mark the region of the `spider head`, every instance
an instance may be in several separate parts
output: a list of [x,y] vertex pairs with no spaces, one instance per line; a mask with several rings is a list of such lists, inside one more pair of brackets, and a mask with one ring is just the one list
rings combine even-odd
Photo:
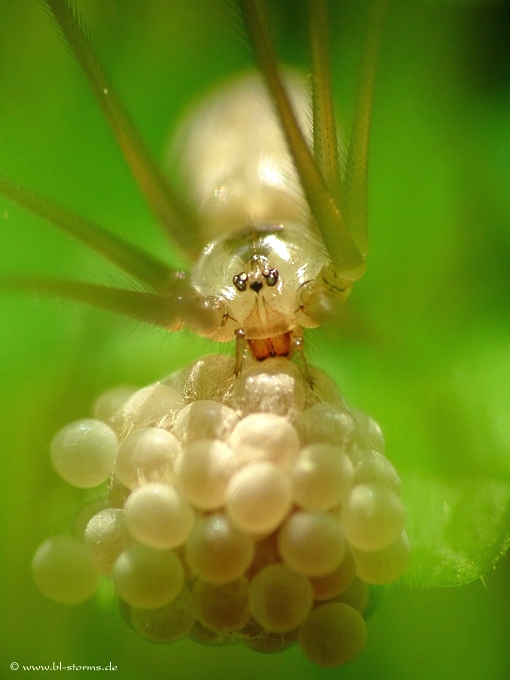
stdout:
[[228,309],[228,320],[215,336],[215,340],[232,340],[237,329],[243,330],[247,339],[260,339],[273,337],[290,331],[303,322],[297,321],[296,316],[300,309],[297,292],[304,283],[314,279],[326,261],[322,244],[318,241],[314,241],[296,224],[269,224],[253,226],[219,238],[205,247],[193,273],[193,285],[202,294],[222,298]]
[[266,257],[259,255],[255,255],[249,260],[247,269],[238,273],[233,276],[232,283],[239,293],[243,293],[250,290],[258,294],[266,288],[273,288],[278,284],[280,276],[278,270],[270,265]]

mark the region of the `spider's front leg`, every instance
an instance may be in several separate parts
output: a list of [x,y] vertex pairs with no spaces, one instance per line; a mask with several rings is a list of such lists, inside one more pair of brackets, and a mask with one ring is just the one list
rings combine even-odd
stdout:
[[227,323],[229,316],[227,304],[220,296],[208,295],[202,295],[191,286],[183,272],[178,272],[181,279],[179,286],[170,295],[168,299],[171,308],[173,322],[165,327],[173,331],[183,326],[204,337],[215,337]]
[[304,325],[318,324],[334,314],[339,304],[346,300],[354,283],[364,274],[367,248],[367,167],[374,77],[383,16],[386,4],[385,0],[374,0],[367,37],[361,59],[359,85],[347,150],[343,152],[337,133],[332,91],[327,33],[328,20],[325,0],[315,0],[309,3],[309,17],[312,66],[313,151],[308,145],[284,86],[264,23],[263,12],[259,0],[239,0],[258,65],[264,77],[283,131],[311,213],[311,228],[323,242],[330,260],[315,278],[302,285],[298,295],[299,310],[303,315]]
[[368,248],[367,184],[369,143],[374,81],[382,25],[386,4],[385,0],[374,0],[360,66],[359,82],[348,146],[345,152],[345,158],[340,159],[338,149],[344,147],[339,142],[336,129],[329,62],[327,32],[327,22],[324,2],[312,2],[310,10],[310,33],[311,37],[314,138],[314,159],[330,191],[333,205],[337,209],[328,216],[312,211],[332,261],[321,270],[320,274],[315,280],[304,285],[300,292],[301,310],[309,317],[319,323],[335,314],[335,310],[347,299],[354,283],[364,274],[366,266],[365,260]]
[[171,267],[161,260],[91,221],[82,217],[38,194],[0,176],[0,194],[54,225],[92,249],[128,274],[134,281],[137,287],[144,287],[145,291],[123,289],[77,281],[27,277],[23,278],[4,276],[0,277],[0,285],[4,290],[15,291],[38,292],[55,296],[69,298],[171,330],[176,330],[184,325],[202,336],[214,336],[226,321],[228,317],[226,304],[220,296],[202,294],[193,287],[186,272]]
[[168,283],[165,293],[157,293],[123,289],[76,281],[34,277],[17,278],[13,277],[0,277],[0,286],[4,289],[16,292],[39,292],[53,296],[71,299],[119,314],[172,331],[178,330],[184,326],[204,337],[215,336],[228,319],[227,305],[220,297],[202,295],[191,286],[184,272],[171,270],[174,276]]
[[365,265],[364,259],[359,267],[359,274],[355,277],[348,277],[340,270],[336,269],[333,264],[328,265],[322,269],[317,278],[302,285],[298,292],[299,311],[310,322],[320,325],[335,316],[338,309],[349,297],[353,284],[364,273]]

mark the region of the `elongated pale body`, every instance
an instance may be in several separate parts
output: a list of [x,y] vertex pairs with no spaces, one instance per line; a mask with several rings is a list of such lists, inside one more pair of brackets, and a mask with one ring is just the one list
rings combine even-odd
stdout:
[[[201,222],[207,230],[203,235],[205,245],[192,273],[192,283],[200,294],[221,299],[226,304],[228,319],[212,336],[217,340],[231,340],[236,330],[241,328],[248,340],[275,338],[293,331],[299,326],[310,327],[317,325],[303,313],[300,299],[301,287],[314,279],[329,260],[323,242],[315,227],[270,97],[260,74],[248,73],[232,81],[204,99],[191,114],[177,134],[171,154],[180,157],[178,172],[185,187],[190,204],[196,207]],[[304,79],[295,72],[285,71],[285,83],[302,131],[311,145],[310,95]],[[287,354],[287,342],[281,350],[270,348],[268,353]]]
[[[201,100],[186,118],[177,133],[171,151],[171,157],[179,158],[177,170],[189,198],[189,202],[200,214],[204,240],[209,241],[228,232],[237,232],[245,226],[281,222],[310,222],[310,213],[297,174],[262,76],[256,72],[248,72],[230,80]],[[312,123],[310,95],[305,77],[293,70],[285,70],[285,84],[302,131],[311,146]]]

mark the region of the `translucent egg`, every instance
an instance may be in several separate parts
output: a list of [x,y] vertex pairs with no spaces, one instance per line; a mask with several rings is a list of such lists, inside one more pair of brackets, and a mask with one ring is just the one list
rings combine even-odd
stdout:
[[129,489],[133,489],[139,485],[149,482],[159,482],[172,483],[175,478],[175,464],[182,448],[177,439],[172,433],[160,428],[144,428],[133,432],[120,444],[115,464],[115,471],[120,481]]
[[343,665],[353,660],[361,651],[365,645],[367,634],[366,625],[364,619],[354,608],[342,603],[329,603],[316,608],[302,625],[299,630],[298,639],[299,644],[304,653],[311,662],[326,668],[335,668]]
[[244,576],[235,581],[227,584],[219,585],[208,583],[198,579],[193,586],[193,603],[198,620],[206,627],[217,632],[227,632],[239,630],[245,626],[250,619],[247,594],[249,582]]
[[253,617],[259,625],[267,631],[278,633],[284,633],[296,629],[306,618],[312,609],[313,599],[313,591],[308,579],[304,576],[293,571],[281,564],[275,564],[267,567],[256,574],[251,583],[248,590],[248,598],[249,608]]
[[360,449],[353,458],[354,466],[354,484],[381,484],[388,487],[396,493],[400,495],[401,480],[395,468],[389,460],[382,454],[374,450],[366,449]]
[[113,567],[111,577],[120,598],[130,605],[142,609],[155,609],[165,606],[177,597],[184,583],[183,568],[179,558],[171,551],[162,551],[140,545],[132,545],[120,554]]
[[408,566],[410,555],[410,550],[409,541],[405,532],[403,532],[395,541],[385,548],[379,551],[371,552],[364,552],[353,549],[352,551],[356,565],[356,569],[358,576],[368,583],[376,585],[380,585],[390,583],[398,579],[404,572]]
[[300,451],[291,468],[291,476],[293,488],[293,500],[304,509],[326,510],[339,504],[347,494],[350,489],[353,477],[353,466],[348,456],[338,447],[331,444],[311,444]]
[[135,387],[121,385],[112,388],[106,391],[99,396],[94,403],[92,409],[92,417],[106,422],[121,408],[123,407],[136,391]]
[[305,408],[307,409],[317,403],[328,402],[331,404],[336,404],[341,407],[345,407],[345,403],[338,387],[332,378],[323,371],[313,366],[307,365],[309,380],[304,380],[305,394]]
[[118,446],[117,436],[111,428],[100,420],[90,419],[85,419],[72,422],[62,428],[54,437],[50,446],[50,458],[55,469],[61,477],[71,485],[81,488],[88,488],[96,486],[107,480],[113,469]]
[[208,400],[201,400],[189,404],[180,411],[175,420],[172,431],[183,445],[201,439],[226,439],[235,426],[239,422],[239,418],[232,409],[216,401]]
[[363,616],[367,610],[370,600],[370,592],[368,584],[363,580],[356,576],[349,587],[339,595],[336,599],[340,602],[347,604],[357,610]]
[[63,604],[76,604],[90,598],[95,592],[98,582],[98,575],[94,570],[88,559],[84,545],[78,540],[70,536],[55,536],[45,540],[38,548],[32,561],[32,573],[35,584],[42,593],[51,600]]
[[378,423],[369,415],[357,409],[350,409],[358,424],[358,428],[357,439],[364,448],[372,449],[383,454],[385,450],[385,442],[383,433]]
[[236,464],[232,449],[223,442],[216,439],[202,439],[194,442],[184,447],[178,466],[177,475],[177,483],[180,490],[187,499],[197,508],[203,510],[210,510],[218,508],[222,505],[227,484],[236,468]]
[[87,502],[79,508],[75,515],[73,522],[72,535],[80,540],[84,538],[85,531],[88,523],[92,518],[95,515],[102,510],[109,506],[105,497],[97,497]]
[[177,597],[164,607],[153,609],[130,608],[129,621],[133,628],[145,639],[155,643],[171,643],[187,635],[195,623],[195,617],[193,612],[191,592],[184,585]]
[[265,461],[274,463],[281,466],[288,466],[297,454],[299,449],[299,441],[297,433],[293,426],[284,417],[269,413],[254,413],[241,420],[230,435],[228,443],[235,452],[236,458],[240,464]]
[[171,426],[177,413],[183,406],[182,398],[177,391],[162,383],[156,383],[136,391],[111,419],[112,426],[123,438],[133,430],[149,427],[167,428]]
[[356,444],[356,435],[357,423],[349,410],[333,403],[321,402],[307,408],[296,421],[295,425],[302,445],[317,443],[328,443],[339,447],[347,454]]
[[278,535],[278,549],[284,563],[299,573],[315,577],[321,576],[331,573],[341,564],[346,552],[344,536],[340,524],[332,515],[317,511],[299,511],[292,514],[283,525]]
[[227,513],[233,524],[242,531],[254,534],[261,534],[272,531],[277,528],[290,509],[292,488],[289,477],[282,469],[273,463],[265,462],[249,463],[235,473],[227,486],[225,494],[225,505]]
[[333,571],[321,577],[312,577],[309,579],[314,592],[314,600],[319,601],[329,600],[336,597],[348,589],[352,583],[356,575],[356,565],[353,556],[348,550],[341,564]]
[[253,558],[255,549],[254,540],[244,533],[235,528],[227,518],[220,514],[214,514],[198,520],[186,543],[185,555],[186,560],[193,572],[205,581],[218,584],[228,583],[241,577],[249,566]]
[[395,492],[381,484],[375,485],[362,484],[354,487],[349,497],[342,508],[341,518],[347,540],[356,549],[366,551],[377,551],[385,548],[398,538],[404,528],[405,520],[405,511],[402,502]]
[[127,500],[124,509],[126,524],[133,537],[141,543],[154,548],[165,549],[173,548],[182,544],[191,532],[195,520],[195,516],[192,508],[186,499],[175,489],[168,485],[157,483],[151,483],[140,487],[134,490]]
[[303,410],[305,401],[303,379],[297,367],[286,359],[278,358],[268,358],[262,365],[258,365],[241,374],[235,383],[231,401],[233,408],[237,410],[244,416],[258,412],[271,413],[282,416],[293,422]]
[[184,400],[189,403],[201,400],[211,400],[221,402],[230,391],[235,378],[235,358],[225,354],[216,354],[202,357],[176,375],[176,381],[173,375],[164,382],[178,391]]
[[101,575],[109,575],[116,559],[131,541],[125,521],[123,509],[114,508],[106,508],[94,515],[87,524],[84,537],[85,546],[90,562]]

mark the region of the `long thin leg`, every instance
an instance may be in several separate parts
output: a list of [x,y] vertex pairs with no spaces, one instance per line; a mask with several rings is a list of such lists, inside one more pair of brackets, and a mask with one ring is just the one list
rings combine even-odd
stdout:
[[0,193],[9,199],[60,228],[100,254],[105,257],[141,282],[160,292],[165,292],[174,274],[173,270],[160,260],[90,221],[80,217],[46,198],[24,188],[0,176]]
[[[175,331],[184,324],[201,335],[213,336],[227,320],[226,304],[217,297],[200,295],[190,284],[185,273],[171,268],[158,259],[91,222],[16,184],[0,177],[0,193],[67,232],[112,261],[138,280],[142,284],[153,288],[157,293],[118,289],[76,281],[44,279],[36,277],[21,278],[0,276],[0,288],[14,292],[27,291],[66,297]],[[120,102],[115,96],[67,0],[45,0],[81,66],[102,106],[127,160],[147,199],[160,211],[167,212],[172,227],[181,238],[179,242],[182,247],[190,243],[197,247],[192,222],[186,222],[187,215],[179,213],[180,206],[159,182],[157,169],[126,115]],[[191,245],[186,251],[189,256],[192,252]]]
[[225,307],[222,301],[216,298],[202,296],[189,286],[188,282],[180,276],[175,275],[172,288],[165,296],[140,291],[126,290],[81,282],[33,277],[28,278],[0,277],[0,288],[14,292],[35,292],[68,298],[129,317],[170,330],[177,330],[184,324],[196,332],[205,336],[212,335],[220,327],[225,316]]
[[96,98],[101,107],[134,177],[149,206],[186,257],[192,259],[198,248],[198,228],[195,221],[165,177],[141,139],[122,103],[113,89],[84,32],[75,9],[71,7],[67,0],[43,0],[87,79]]
[[328,26],[325,0],[314,0],[310,4],[310,34],[312,65],[312,89],[313,123],[314,157],[328,187],[333,194],[338,205],[342,207],[341,200],[342,196],[341,187],[341,171],[339,153],[339,144],[333,99],[330,67]]
[[365,270],[364,260],[351,235],[341,212],[325,182],[300,129],[278,72],[276,60],[263,24],[260,0],[238,0],[259,67],[264,76],[273,100],[308,203],[324,242],[334,265],[323,272],[324,282],[332,288],[343,289],[361,276]]
[[369,143],[375,74],[381,36],[383,20],[388,0],[374,0],[371,10],[367,35],[361,62],[358,88],[349,143],[344,184],[344,201],[349,228],[362,254],[366,256],[368,249],[368,239],[367,235],[368,223],[367,196]]

